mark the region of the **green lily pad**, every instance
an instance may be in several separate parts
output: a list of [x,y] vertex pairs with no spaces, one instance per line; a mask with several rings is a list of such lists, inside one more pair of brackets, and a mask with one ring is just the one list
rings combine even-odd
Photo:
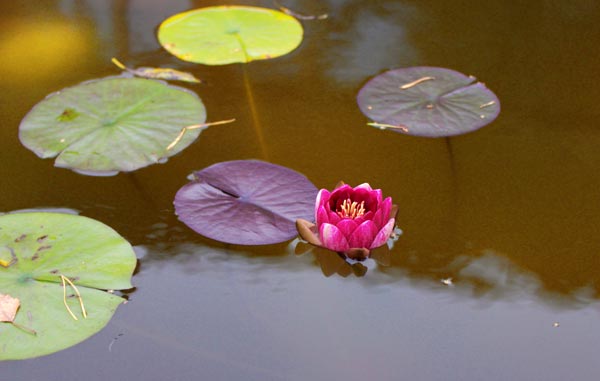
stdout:
[[[130,280],[137,260],[130,244],[111,228],[93,219],[68,214],[40,212],[7,214],[0,216],[0,257],[2,261],[0,267],[0,294],[7,294],[21,301],[14,323],[0,323],[0,360],[29,358],[49,354],[72,346],[84,340],[100,330],[107,324],[119,304],[123,303],[125,299],[103,290],[128,289],[132,287]],[[67,284],[65,298],[61,275],[72,281],[76,286],[87,314],[85,318],[74,288]],[[77,321],[73,318],[64,304],[65,300]]]
[[174,147],[167,149],[185,127],[204,123],[206,116],[204,105],[195,93],[160,81],[138,78],[109,77],[102,79],[88,81],[52,94],[35,106],[20,123],[19,136],[22,144],[43,158],[56,157],[55,165],[93,175],[111,175],[121,171],[132,171],[159,162],[183,150],[199,136],[201,129],[190,129]]
[[233,63],[245,63],[255,60],[268,59],[284,55],[292,51],[301,43],[303,36],[303,28],[296,18],[281,12],[264,8],[245,6],[214,6],[188,11],[174,15],[162,22],[158,30],[158,40],[163,47],[181,60],[209,65],[221,65]]

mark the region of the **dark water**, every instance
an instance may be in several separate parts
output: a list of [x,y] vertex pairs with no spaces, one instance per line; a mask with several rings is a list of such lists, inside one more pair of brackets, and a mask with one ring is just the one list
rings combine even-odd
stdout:
[[[510,5],[500,2],[392,1],[285,1],[285,5],[303,13],[329,13],[329,20],[305,22],[305,41],[295,52],[274,60],[214,67],[183,63],[162,50],[155,39],[155,29],[164,18],[183,10],[226,2],[186,1],[58,1],[12,2],[4,6],[0,28],[0,70],[2,77],[0,144],[1,212],[27,208],[69,208],[112,226],[134,245],[141,262],[129,303],[120,307],[106,328],[80,345],[43,358],[0,363],[1,380],[203,379],[212,380],[592,380],[600,375],[599,285],[600,275],[600,90],[596,80],[600,75],[600,4],[593,1],[533,1]],[[367,261],[368,272],[360,278],[341,260],[294,254],[293,244],[250,248],[226,246],[197,236],[175,218],[171,200],[190,172],[224,160],[257,158],[290,167],[307,175],[318,187],[331,187],[341,179],[352,185],[367,181],[400,204],[399,225],[404,230],[387,266]],[[52,160],[41,160],[18,143],[19,120],[47,94],[82,81],[118,73],[109,60],[113,56],[132,66],[168,66],[192,72],[207,83],[192,87],[205,101],[209,121],[237,118],[234,124],[208,128],[193,145],[167,163],[108,178],[87,177],[53,167]],[[499,96],[503,111],[494,123],[474,133],[445,140],[416,138],[370,128],[355,103],[355,94],[366,79],[386,69],[416,65],[441,66],[476,76]],[[270,1],[237,2],[272,7]],[[249,93],[255,102],[254,116],[249,104]],[[452,286],[441,282],[452,277]]]

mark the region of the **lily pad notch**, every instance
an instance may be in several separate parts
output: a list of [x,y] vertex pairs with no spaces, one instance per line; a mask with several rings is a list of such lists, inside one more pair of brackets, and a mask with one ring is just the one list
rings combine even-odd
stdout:
[[473,76],[468,76],[450,69],[435,67],[410,67],[387,71],[371,79],[362,87],[357,96],[357,102],[361,111],[374,122],[368,125],[410,135],[429,137],[447,137],[472,132],[492,122],[500,113],[500,102],[495,94]]

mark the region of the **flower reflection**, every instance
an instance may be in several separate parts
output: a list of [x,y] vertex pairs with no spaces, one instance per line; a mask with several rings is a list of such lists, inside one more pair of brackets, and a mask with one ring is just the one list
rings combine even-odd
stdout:
[[371,261],[358,261],[349,259],[344,255],[340,253],[333,254],[330,250],[320,247],[316,247],[297,240],[294,244],[294,252],[297,256],[312,253],[316,261],[321,268],[323,275],[329,277],[335,274],[345,278],[353,274],[357,277],[365,276],[369,269],[373,270],[374,266],[390,266],[391,262],[391,251],[386,245],[371,251],[370,258]]

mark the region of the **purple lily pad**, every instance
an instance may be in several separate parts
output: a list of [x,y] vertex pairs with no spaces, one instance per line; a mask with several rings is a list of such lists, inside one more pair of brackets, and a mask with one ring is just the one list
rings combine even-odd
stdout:
[[360,109],[364,114],[375,122],[368,125],[411,135],[430,137],[444,137],[462,134],[476,130],[492,122],[500,113],[500,103],[496,95],[474,77],[465,75],[449,69],[433,67],[411,67],[387,71],[369,80],[358,93],[357,100]]
[[285,167],[257,160],[238,160],[218,163],[192,174],[193,180],[184,186],[177,192],[174,202],[176,213],[181,221],[200,234],[215,240],[227,243],[247,245],[258,245],[278,243],[291,239],[297,235],[295,223],[298,218],[314,221],[314,206],[318,190],[304,175]]

